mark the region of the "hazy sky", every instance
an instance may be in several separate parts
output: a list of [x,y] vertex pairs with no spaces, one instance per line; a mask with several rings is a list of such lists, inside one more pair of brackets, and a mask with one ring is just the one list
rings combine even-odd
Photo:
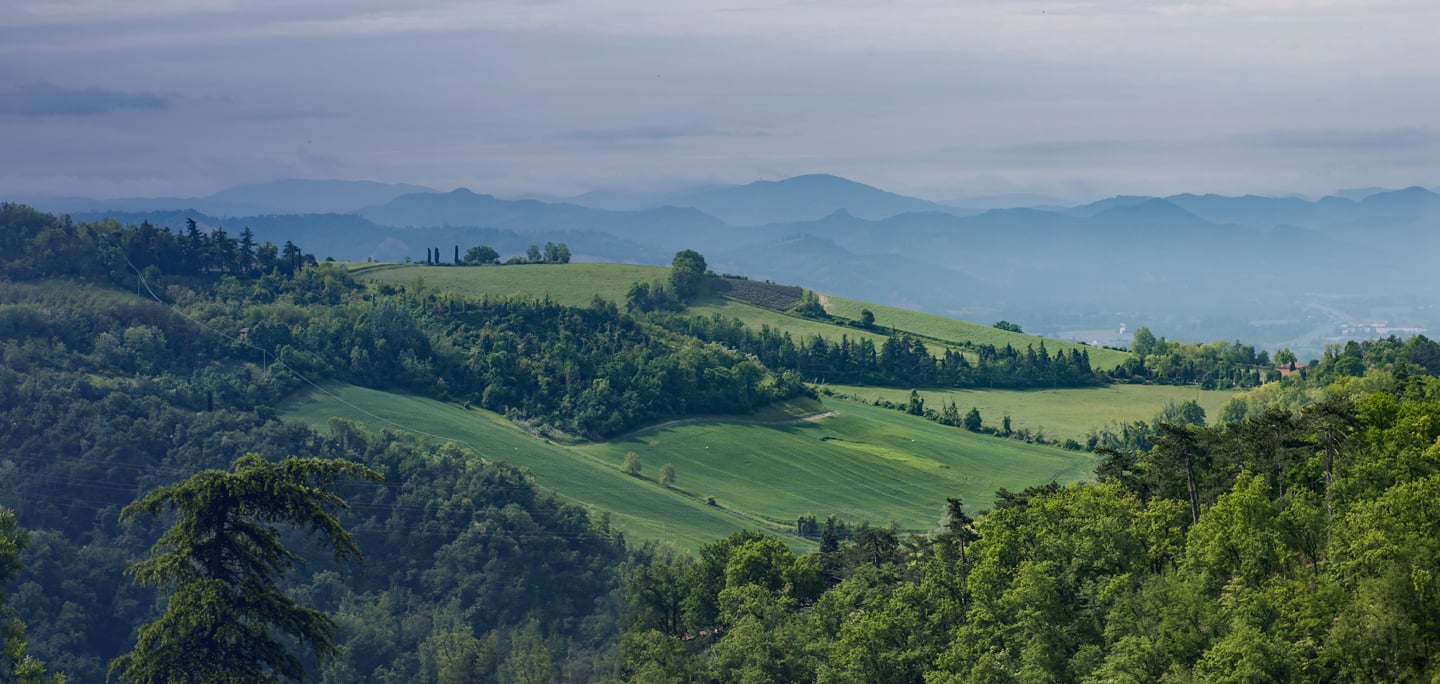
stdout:
[[945,1],[495,0],[7,0],[0,29],[0,197],[47,194],[103,196],[202,195],[233,184],[285,178],[363,178],[506,194],[742,182],[822,171],[934,199],[1003,192],[1042,192],[1081,200],[1119,193],[1322,193],[1341,187],[1440,185],[1440,7],[1435,0],[1032,1],[1026,0]]

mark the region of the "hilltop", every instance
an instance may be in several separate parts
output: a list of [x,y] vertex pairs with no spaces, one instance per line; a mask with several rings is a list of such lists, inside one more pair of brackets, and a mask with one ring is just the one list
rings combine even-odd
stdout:
[[[715,278],[711,295],[690,306],[695,312],[706,315],[715,314],[736,318],[755,330],[764,325],[791,332],[796,339],[818,335],[837,342],[842,335],[878,339],[890,333],[907,333],[936,344],[957,347],[992,346],[1039,347],[1043,342],[1050,351],[1085,350],[1095,367],[1111,369],[1127,360],[1127,352],[1081,345],[1072,342],[1008,331],[937,315],[824,294],[822,306],[834,319],[807,318],[791,313],[802,288],[749,279]],[[566,305],[583,306],[597,295],[623,307],[629,287],[637,282],[663,281],[669,274],[668,268],[619,264],[588,263],[584,264],[540,264],[517,268],[504,267],[462,268],[408,264],[355,264],[352,271],[360,280],[401,285],[417,283],[471,296],[487,295],[553,299]],[[867,309],[876,317],[870,328],[857,328],[853,325]]]

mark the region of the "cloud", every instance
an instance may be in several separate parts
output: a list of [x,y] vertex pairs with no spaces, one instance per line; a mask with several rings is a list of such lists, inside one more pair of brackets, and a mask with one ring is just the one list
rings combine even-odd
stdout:
[[0,99],[0,111],[27,117],[73,116],[78,117],[99,115],[123,109],[158,110],[168,109],[172,103],[170,98],[150,93],[128,93],[98,88],[70,89],[47,82],[36,82],[18,86],[15,92]]
[[1260,146],[1283,149],[1370,150],[1405,150],[1433,146],[1440,142],[1440,134],[1428,128],[1407,127],[1403,128],[1360,130],[1302,130],[1272,131],[1253,136],[1252,142]]
[[563,137],[569,140],[587,142],[617,142],[662,141],[682,138],[713,137],[764,136],[765,132],[734,132],[701,125],[699,126],[642,126],[612,129],[586,129],[569,131]]
[[986,168],[1006,169],[1071,167],[1075,166],[1128,164],[1146,156],[1174,152],[1180,147],[1174,140],[1146,140],[1097,139],[1093,140],[1053,140],[994,146],[965,145],[940,148],[934,155],[935,159],[956,162],[967,162],[982,170]]

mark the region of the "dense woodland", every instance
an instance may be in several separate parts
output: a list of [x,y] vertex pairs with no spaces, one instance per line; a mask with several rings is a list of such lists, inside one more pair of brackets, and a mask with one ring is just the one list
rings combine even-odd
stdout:
[[[270,406],[297,386],[298,377],[275,364],[355,378],[388,378],[389,387],[413,381],[401,372],[418,361],[386,345],[413,343],[414,319],[395,312],[407,300],[364,293],[342,273],[297,257],[300,267],[247,275],[193,256],[191,273],[156,275],[149,285],[176,306],[71,280],[18,281],[29,276],[58,272],[97,283],[136,284],[118,253],[105,248],[141,232],[109,225],[72,225],[7,204],[1,234],[11,240],[29,229],[31,238],[6,251],[0,303],[0,500],[25,532],[13,535],[21,569],[5,605],[24,625],[27,654],[76,682],[104,681],[109,661],[135,646],[135,628],[158,617],[163,604],[155,590],[133,584],[124,569],[144,556],[165,523],[121,524],[118,511],[142,494],[204,469],[227,468],[245,453],[352,459],[384,474],[384,484],[350,483],[341,489],[352,510],[341,518],[368,560],[352,570],[324,562],[328,553],[302,535],[286,535],[286,545],[314,561],[285,580],[290,595],[335,617],[339,654],[320,667],[308,662],[316,681],[512,680],[589,679],[616,672],[621,569],[651,554],[586,512],[538,489],[526,474],[455,447],[422,443],[406,434],[367,434],[357,426],[337,421],[323,434],[297,424],[278,422]],[[47,272],[30,263],[39,244],[66,256]],[[159,253],[184,254],[185,237],[161,230]],[[242,328],[246,339],[272,337],[271,354],[239,341]]]
[[626,579],[631,606],[624,643],[625,668],[632,681],[994,682],[999,681],[1432,681],[1440,672],[1435,648],[1440,635],[1440,449],[1440,380],[1414,375],[1402,382],[1384,371],[1305,390],[1312,401],[1298,412],[1275,407],[1259,415],[1216,427],[1165,425],[1149,452],[1107,451],[1094,484],[1048,485],[998,497],[995,509],[973,520],[957,499],[937,508],[938,525],[932,536],[903,538],[885,529],[865,529],[843,548],[827,539],[819,553],[798,556],[774,539],[741,533],[703,548],[698,558],[659,559]]
[[[308,377],[399,389],[492,408],[539,432],[600,438],[679,414],[741,412],[806,391],[799,379],[827,371],[898,383],[947,368],[920,341],[894,336],[877,350],[860,342],[786,344],[783,334],[673,313],[634,315],[603,301],[580,309],[533,301],[466,299],[425,288],[367,288],[292,244],[280,247],[217,233],[70,222],[9,204],[0,206],[0,508],[1,678],[38,677],[39,664],[79,682],[104,681],[110,661],[135,647],[137,629],[162,615],[166,595],[125,575],[166,528],[169,518],[121,522],[120,510],[150,492],[207,469],[228,469],[246,454],[347,459],[375,470],[383,482],[345,481],[336,490],[351,506],[338,516],[366,560],[356,567],[333,565],[323,544],[299,533],[283,535],[285,546],[313,561],[278,579],[287,596],[332,617],[337,652],[322,663],[306,654],[308,681],[1270,681],[1429,681],[1440,675],[1434,652],[1440,636],[1440,419],[1440,349],[1424,338],[1380,340],[1334,348],[1309,370],[1238,396],[1213,427],[1158,420],[1142,444],[1101,445],[1097,482],[1000,493],[993,511],[970,512],[959,499],[937,503],[934,533],[910,538],[883,527],[820,530],[820,552],[798,555],[779,539],[743,532],[704,547],[696,557],[628,539],[599,518],[538,488],[525,473],[462,449],[336,420],[324,431],[277,420],[271,407]],[[985,363],[1042,380],[1062,363],[1083,380],[1086,355],[1012,350]],[[1166,344],[1137,359],[1203,357],[1202,346]],[[1210,347],[1238,368],[1260,360],[1238,344]]]

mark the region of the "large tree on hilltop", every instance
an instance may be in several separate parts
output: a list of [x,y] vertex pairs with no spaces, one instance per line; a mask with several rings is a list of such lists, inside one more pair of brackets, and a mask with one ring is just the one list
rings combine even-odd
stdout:
[[703,256],[694,250],[687,249],[677,253],[672,262],[672,269],[670,277],[672,288],[677,296],[683,299],[689,299],[700,291],[707,268],[706,262]]

